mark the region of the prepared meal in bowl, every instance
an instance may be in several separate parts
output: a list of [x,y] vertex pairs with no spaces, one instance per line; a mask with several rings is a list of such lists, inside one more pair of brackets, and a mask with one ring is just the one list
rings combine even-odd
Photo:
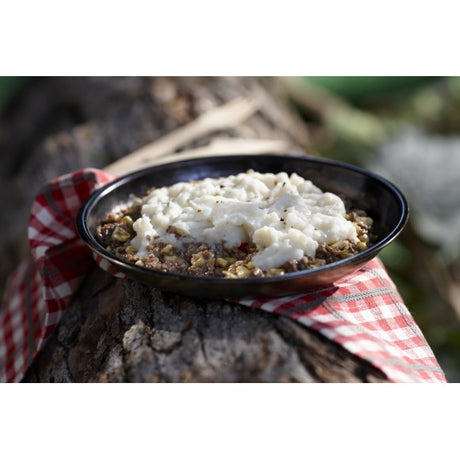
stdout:
[[223,177],[176,183],[172,186],[153,188],[143,197],[135,199],[127,206],[114,211],[96,228],[96,238],[107,250],[124,259],[137,265],[156,270],[213,277],[238,278],[270,276],[317,267],[349,257],[368,248],[372,243],[372,219],[362,210],[348,209],[341,197],[329,192],[324,192],[311,182],[295,173],[262,173],[249,170],[244,173]]

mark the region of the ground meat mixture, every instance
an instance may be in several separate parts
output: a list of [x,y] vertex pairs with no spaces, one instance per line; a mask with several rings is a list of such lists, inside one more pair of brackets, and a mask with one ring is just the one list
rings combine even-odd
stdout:
[[[155,239],[147,245],[148,255],[143,258],[138,257],[136,249],[130,243],[136,234],[133,228],[133,222],[141,216],[142,200],[137,200],[129,207],[117,213],[111,214],[97,227],[95,236],[99,243],[110,252],[123,259],[136,265],[155,270],[192,275],[233,279],[281,275],[285,273],[315,268],[340,260],[347,258],[364,250],[373,244],[375,237],[372,232],[372,221],[363,210],[351,210],[345,217],[355,225],[359,240],[358,244],[347,240],[341,241],[331,244],[320,243],[316,251],[315,257],[304,257],[299,260],[290,260],[279,267],[274,267],[264,271],[253,265],[251,260],[256,251],[255,245],[247,243],[242,244],[236,248],[226,248],[222,244],[212,248],[204,243],[184,243],[182,249]],[[179,230],[171,226],[167,231],[178,236],[183,236]]]

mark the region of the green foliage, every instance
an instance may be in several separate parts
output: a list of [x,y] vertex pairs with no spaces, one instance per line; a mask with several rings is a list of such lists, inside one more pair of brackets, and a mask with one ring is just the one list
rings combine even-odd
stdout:
[[0,77],[0,113],[4,109],[9,101],[15,93],[26,81],[26,77]]
[[404,245],[401,241],[396,240],[382,250],[379,255],[382,261],[388,269],[391,269],[396,271],[403,272],[409,269],[411,265],[412,261],[411,253]]
[[395,98],[404,95],[412,94],[419,88],[436,79],[436,77],[420,77],[400,76],[396,77],[386,76],[349,76],[339,77],[317,76],[315,77],[305,77],[311,82],[324,88],[354,104],[361,104],[383,98]]

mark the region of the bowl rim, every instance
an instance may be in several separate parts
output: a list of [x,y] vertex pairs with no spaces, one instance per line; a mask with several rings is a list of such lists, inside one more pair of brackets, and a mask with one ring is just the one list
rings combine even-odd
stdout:
[[[279,282],[281,280],[289,280],[330,271],[335,268],[367,262],[377,256],[380,251],[394,240],[403,230],[409,217],[409,207],[406,199],[400,189],[389,180],[378,174],[365,168],[337,160],[306,155],[290,154],[276,154],[264,153],[255,155],[234,154],[220,155],[213,157],[200,157],[182,160],[178,159],[140,169],[118,177],[93,192],[79,209],[76,221],[77,231],[84,242],[94,251],[124,272],[135,272],[144,276],[159,276],[166,278],[192,282],[223,283],[237,283],[248,286],[263,283],[267,284]],[[390,190],[399,203],[401,211],[397,223],[390,232],[374,245],[348,258],[333,262],[319,267],[272,276],[231,279],[213,276],[202,276],[162,271],[139,266],[120,258],[108,251],[99,244],[87,226],[87,217],[96,201],[109,194],[114,190],[154,170],[159,170],[173,166],[178,167],[197,166],[202,162],[217,161],[244,160],[256,156],[261,158],[292,159],[341,168],[366,176],[380,183]]]

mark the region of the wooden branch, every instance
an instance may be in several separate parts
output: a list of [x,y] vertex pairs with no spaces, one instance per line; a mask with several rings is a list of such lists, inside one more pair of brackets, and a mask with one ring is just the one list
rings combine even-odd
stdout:
[[213,157],[223,155],[235,154],[246,155],[256,155],[266,153],[282,153],[288,151],[287,144],[283,141],[255,139],[223,139],[215,138],[206,146],[194,149],[186,150],[176,153],[169,153],[161,156],[153,155],[153,157],[148,156],[148,153],[142,157],[142,164],[135,162],[117,162],[116,166],[104,168],[107,171],[121,175],[130,173],[141,168],[167,163],[174,161],[184,160],[202,157]]
[[160,139],[142,147],[119,160],[111,164],[104,169],[107,171],[116,174],[121,174],[148,166],[153,164],[156,159],[163,157],[174,152],[179,148],[209,134],[221,130],[227,130],[237,126],[256,112],[257,106],[255,102],[244,98],[239,98],[231,101],[204,114],[192,122],[165,135]]

